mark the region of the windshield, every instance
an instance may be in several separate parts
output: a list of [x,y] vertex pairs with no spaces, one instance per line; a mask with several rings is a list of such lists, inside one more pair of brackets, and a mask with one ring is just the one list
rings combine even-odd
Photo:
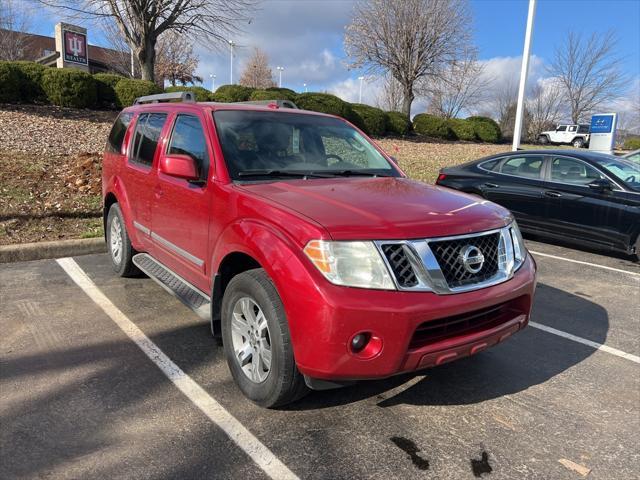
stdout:
[[609,157],[605,158],[600,158],[597,160],[600,165],[608,171],[625,182],[625,184],[634,190],[640,191],[640,165],[624,160],[619,159],[613,156]]
[[353,128],[339,119],[313,115],[283,112],[225,110],[213,112],[216,127],[230,175],[235,180],[254,180],[265,176],[286,178],[290,177],[323,178],[337,176],[399,176],[399,174],[371,143]]

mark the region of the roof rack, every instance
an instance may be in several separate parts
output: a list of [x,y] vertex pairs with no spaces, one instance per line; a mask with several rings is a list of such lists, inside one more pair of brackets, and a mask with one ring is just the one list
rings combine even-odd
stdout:
[[184,102],[194,102],[195,100],[194,94],[191,92],[173,92],[167,93],[157,94],[139,97],[135,99],[134,104],[135,105],[153,103],[164,103],[173,101]]
[[281,100],[277,100],[260,100],[250,101],[234,102],[237,103],[259,105],[265,105],[263,106],[274,105],[280,108],[285,108],[298,109],[297,105],[293,101],[280,99]]

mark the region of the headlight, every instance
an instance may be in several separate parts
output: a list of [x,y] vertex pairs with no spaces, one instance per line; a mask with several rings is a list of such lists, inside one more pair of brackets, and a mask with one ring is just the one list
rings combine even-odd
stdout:
[[304,249],[305,254],[322,274],[333,284],[346,286],[377,289],[395,290],[395,286],[385,265],[378,251],[372,242],[362,241],[350,241],[340,242],[317,240],[311,240]]
[[514,272],[524,263],[527,253],[523,238],[520,231],[516,221],[514,220],[510,227],[510,231],[513,245],[514,259]]

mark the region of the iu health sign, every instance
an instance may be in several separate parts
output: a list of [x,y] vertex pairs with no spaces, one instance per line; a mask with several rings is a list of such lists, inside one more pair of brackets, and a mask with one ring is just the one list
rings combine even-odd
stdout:
[[615,133],[617,121],[617,114],[613,113],[608,114],[597,114],[592,116],[590,128],[590,132],[589,149],[600,152],[611,153],[613,149],[615,140]]
[[64,61],[87,65],[88,63],[86,35],[76,32],[68,30],[64,30],[63,34],[64,42]]

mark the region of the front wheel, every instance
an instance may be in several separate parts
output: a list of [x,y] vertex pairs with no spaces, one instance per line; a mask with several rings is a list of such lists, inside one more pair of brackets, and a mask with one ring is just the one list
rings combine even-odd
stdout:
[[270,408],[280,406],[294,401],[302,397],[308,391],[303,378],[297,369],[293,353],[287,320],[282,302],[272,281],[263,269],[254,269],[239,274],[230,281],[224,293],[222,305],[222,334],[225,353],[229,368],[236,383],[245,396],[260,406]]
[[549,143],[549,139],[546,136],[542,135],[538,137],[538,143],[542,145],[545,145]]
[[580,138],[577,138],[573,140],[572,144],[574,148],[582,148],[584,145],[584,139]]

